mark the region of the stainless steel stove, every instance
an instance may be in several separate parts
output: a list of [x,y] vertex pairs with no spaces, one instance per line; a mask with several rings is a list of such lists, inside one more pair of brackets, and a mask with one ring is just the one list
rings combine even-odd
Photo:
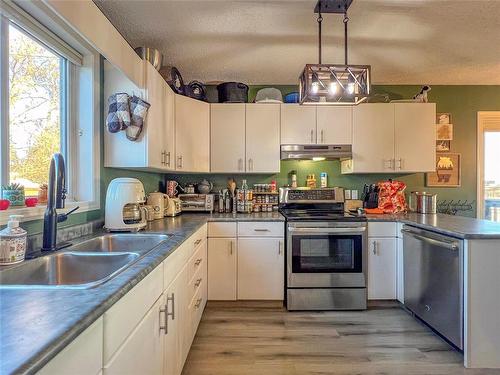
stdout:
[[366,309],[367,231],[366,217],[344,212],[344,196],[342,188],[309,189],[305,188],[281,188],[280,193],[280,212],[286,217],[286,257],[287,261],[286,294],[287,310],[357,310]]

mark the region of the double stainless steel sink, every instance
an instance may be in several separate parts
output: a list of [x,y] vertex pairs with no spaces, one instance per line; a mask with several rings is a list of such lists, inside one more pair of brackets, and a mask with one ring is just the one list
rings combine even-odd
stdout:
[[106,234],[77,243],[62,251],[23,262],[0,271],[0,289],[36,288],[47,289],[45,288],[84,289],[94,287],[103,283],[112,278],[168,239],[169,235],[155,234]]

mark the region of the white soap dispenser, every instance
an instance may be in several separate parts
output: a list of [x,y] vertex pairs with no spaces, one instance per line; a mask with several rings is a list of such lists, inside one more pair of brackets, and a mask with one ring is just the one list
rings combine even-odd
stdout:
[[27,232],[19,226],[19,220],[24,216],[20,215],[10,215],[7,227],[0,232],[0,265],[6,265],[18,263],[24,261],[25,257],[27,241]]

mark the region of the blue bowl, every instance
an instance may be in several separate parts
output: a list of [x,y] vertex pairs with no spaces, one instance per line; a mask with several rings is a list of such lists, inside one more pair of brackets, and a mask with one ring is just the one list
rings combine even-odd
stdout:
[[286,95],[285,94],[284,101],[286,103],[299,103],[299,93],[297,92],[293,92]]

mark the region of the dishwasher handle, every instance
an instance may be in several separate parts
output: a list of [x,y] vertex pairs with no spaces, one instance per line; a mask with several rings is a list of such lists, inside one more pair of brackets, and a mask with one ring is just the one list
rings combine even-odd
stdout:
[[402,229],[401,231],[405,234],[432,245],[444,248],[455,251],[459,251],[459,247],[456,242],[451,242],[438,240],[433,238],[427,237],[407,229]]

